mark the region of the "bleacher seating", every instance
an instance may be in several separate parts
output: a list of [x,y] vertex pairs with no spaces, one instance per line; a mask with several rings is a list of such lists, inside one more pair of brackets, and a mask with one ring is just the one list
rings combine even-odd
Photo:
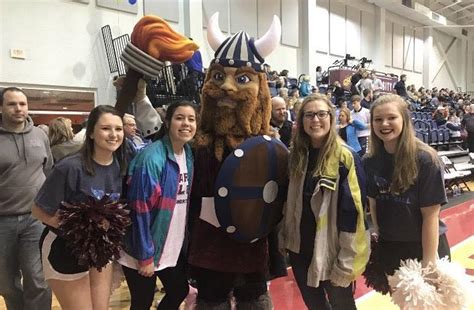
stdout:
[[419,139],[435,148],[441,147],[448,148],[448,150],[450,145],[455,145],[459,146],[463,141],[452,141],[450,137],[450,133],[448,128],[444,125],[440,126],[437,125],[436,121],[433,120],[430,112],[423,112],[417,111],[412,113],[412,119],[416,133],[416,134]]

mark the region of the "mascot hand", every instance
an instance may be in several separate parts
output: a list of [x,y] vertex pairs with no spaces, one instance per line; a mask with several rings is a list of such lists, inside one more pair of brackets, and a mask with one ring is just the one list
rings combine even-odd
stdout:
[[140,79],[137,85],[137,91],[135,96],[133,102],[138,102],[142,100],[146,97],[146,89],[147,85],[145,80],[144,79]]

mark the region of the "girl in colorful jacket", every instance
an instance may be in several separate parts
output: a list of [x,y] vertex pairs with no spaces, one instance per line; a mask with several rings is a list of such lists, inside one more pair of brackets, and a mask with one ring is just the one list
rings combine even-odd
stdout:
[[131,295],[131,309],[149,309],[152,304],[155,291],[156,277],[160,278],[166,292],[165,296],[160,303],[158,309],[178,309],[180,305],[188,293],[188,284],[185,272],[185,259],[182,252],[185,242],[186,227],[190,189],[193,173],[193,159],[191,149],[188,143],[194,136],[196,129],[196,108],[192,103],[184,101],[168,106],[164,124],[158,133],[158,140],[147,147],[134,158],[129,167],[128,194],[127,198],[131,212],[132,225],[125,238],[125,250],[122,254],[120,259]]
[[364,216],[365,180],[359,156],[352,150],[346,147],[337,134],[335,112],[326,96],[313,95],[305,98],[297,118],[298,125],[290,155],[289,169],[290,173],[289,189],[282,233],[283,247],[289,251],[289,255],[295,278],[305,303],[308,309],[356,309],[351,284],[364,270],[369,257],[369,236]]

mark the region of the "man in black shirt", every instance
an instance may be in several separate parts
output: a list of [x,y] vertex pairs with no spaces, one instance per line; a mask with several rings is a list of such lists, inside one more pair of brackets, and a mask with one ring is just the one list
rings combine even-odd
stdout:
[[400,80],[395,84],[394,88],[399,96],[406,98],[408,97],[408,93],[407,92],[405,83],[407,78],[405,74],[403,74],[400,76]]
[[270,124],[274,130],[278,133],[282,142],[288,147],[289,147],[291,140],[292,122],[287,120],[287,111],[286,104],[285,100],[281,97],[273,97],[271,101],[272,103],[272,112],[271,117]]

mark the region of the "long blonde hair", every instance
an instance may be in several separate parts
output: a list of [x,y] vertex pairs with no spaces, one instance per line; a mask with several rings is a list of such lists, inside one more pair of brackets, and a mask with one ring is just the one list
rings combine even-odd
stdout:
[[71,120],[67,118],[62,117],[58,117],[50,121],[48,134],[50,142],[50,146],[52,146],[66,142],[71,140],[75,137],[71,127]]
[[314,176],[320,176],[324,174],[324,169],[330,157],[335,155],[337,149],[342,146],[343,141],[339,137],[337,133],[336,126],[335,111],[331,103],[325,95],[318,94],[314,94],[305,98],[297,115],[296,125],[296,131],[293,137],[292,145],[290,149],[290,156],[289,161],[290,175],[299,177],[303,176],[306,166],[305,166],[309,150],[311,147],[311,140],[307,133],[304,131],[303,120],[306,105],[310,102],[317,101],[322,101],[327,105],[330,119],[330,129],[325,139],[322,144],[313,173]]
[[[439,166],[440,162],[437,154],[435,150],[421,141],[416,137],[411,118],[410,112],[404,99],[397,95],[385,95],[378,98],[371,107],[370,114],[370,120],[371,128],[373,129],[374,110],[378,107],[387,104],[395,105],[402,117],[403,123],[403,127],[399,137],[394,156],[394,169],[392,178],[392,182],[390,190],[393,193],[401,193],[409,189],[415,182],[417,178],[419,170],[417,156],[420,151],[428,153],[432,161],[435,165]],[[374,130],[371,130],[368,157],[378,157],[385,153],[383,141],[375,134]]]

